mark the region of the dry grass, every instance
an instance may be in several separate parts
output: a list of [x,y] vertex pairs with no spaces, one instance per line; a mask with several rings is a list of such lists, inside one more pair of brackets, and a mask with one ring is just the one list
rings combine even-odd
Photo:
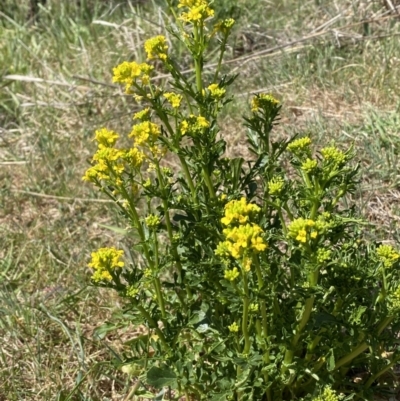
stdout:
[[[143,59],[141,44],[150,35],[163,32],[169,14],[154,2],[140,6],[129,4],[104,7],[94,2],[95,15],[89,15],[76,5],[67,10],[58,2],[42,9],[35,24],[26,22],[26,2],[14,9],[11,16],[0,10],[0,119],[0,233],[3,245],[0,250],[0,400],[123,400],[127,398],[134,381],[114,368],[128,355],[125,343],[135,335],[136,328],[122,325],[120,300],[112,293],[88,286],[87,258],[93,248],[121,241],[121,237],[103,226],[124,226],[124,222],[90,186],[82,185],[81,178],[93,150],[91,140],[94,129],[104,125],[122,132],[129,131],[134,104],[110,83],[111,67],[124,59]],[[238,1],[234,10],[239,18],[225,67],[226,72],[237,72],[241,74],[234,87],[238,102],[229,106],[221,120],[222,132],[229,144],[231,154],[245,155],[247,151],[240,118],[250,94],[260,90],[274,92],[284,104],[281,124],[275,134],[287,137],[299,132],[310,132],[317,142],[326,143],[334,139],[343,147],[354,142],[362,169],[362,188],[355,198],[370,221],[378,223],[381,232],[397,242],[396,223],[399,219],[398,130],[399,125],[398,108],[400,73],[399,17],[384,2],[361,0],[315,1]],[[118,325],[119,329],[99,337],[97,328],[105,323]],[[233,2],[224,0],[219,11],[221,15]],[[182,68],[191,68],[182,56]]]

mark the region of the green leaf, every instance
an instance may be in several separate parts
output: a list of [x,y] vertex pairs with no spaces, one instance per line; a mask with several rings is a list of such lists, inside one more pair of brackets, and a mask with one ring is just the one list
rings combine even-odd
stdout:
[[335,367],[335,359],[333,349],[331,349],[329,358],[327,362],[327,367],[328,371],[333,371]]
[[161,388],[167,386],[175,387],[177,383],[176,380],[176,375],[173,371],[168,368],[159,368],[153,366],[147,373],[147,382],[148,384],[157,388]]
[[128,235],[128,230],[123,229],[119,227],[114,226],[110,226],[98,223],[98,225],[102,227],[112,231],[116,233],[124,236]]

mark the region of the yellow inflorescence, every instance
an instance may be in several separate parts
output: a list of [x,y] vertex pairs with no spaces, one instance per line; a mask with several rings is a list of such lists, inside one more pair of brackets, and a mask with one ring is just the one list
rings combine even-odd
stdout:
[[306,161],[302,163],[301,168],[301,169],[307,173],[310,173],[315,170],[318,164],[317,161],[309,158],[308,157]]
[[[262,237],[263,231],[260,226],[254,223],[249,223],[251,217],[255,214],[259,212],[260,208],[254,204],[247,204],[245,197],[240,200],[235,200],[228,202],[225,206],[225,216],[221,219],[221,223],[228,227],[222,230],[226,240],[219,243],[215,253],[223,258],[231,257],[238,260],[243,270],[246,272],[250,271],[252,262],[252,256],[267,249],[267,245]],[[238,276],[234,276],[235,269],[230,271],[225,271],[225,278],[233,280]]]
[[180,19],[188,23],[197,23],[201,22],[210,17],[214,16],[214,10],[210,8],[208,2],[204,0],[181,0],[178,5],[179,8],[184,7],[188,8],[188,11],[181,14]]
[[142,84],[147,85],[149,82],[149,75],[153,69],[153,67],[146,63],[139,64],[135,62],[124,62],[119,65],[113,69],[113,82],[125,84],[126,92],[129,93],[130,89],[137,79],[141,80]]
[[287,146],[287,149],[293,153],[303,152],[309,149],[311,144],[311,139],[308,137],[302,137],[304,138],[300,138],[293,141]]
[[244,224],[248,222],[251,216],[252,216],[260,211],[260,208],[254,204],[248,203],[244,197],[239,200],[233,200],[229,202],[225,206],[225,216],[221,220],[222,224],[226,226],[233,224]]
[[337,394],[334,390],[330,389],[332,388],[328,386],[326,387],[325,387],[323,392],[317,397],[313,398],[313,400],[311,401],[339,401],[339,398]]
[[122,250],[118,250],[114,247],[110,248],[101,248],[97,251],[91,254],[92,259],[88,266],[96,271],[94,273],[92,276],[93,281],[97,282],[102,281],[112,281],[112,276],[110,271],[124,267],[124,262],[120,260],[124,253]]
[[102,128],[100,129],[95,131],[95,136],[94,140],[96,140],[99,148],[110,148],[114,146],[116,142],[119,137],[119,135],[113,131],[109,130],[106,128]]
[[233,333],[237,333],[239,331],[239,327],[237,323],[235,322],[233,323],[232,324],[228,326],[229,331]]
[[137,146],[150,145],[154,144],[154,143],[160,134],[160,130],[159,126],[149,121],[144,121],[133,126],[132,130],[129,136],[134,138],[136,147]]
[[160,220],[158,216],[151,214],[145,218],[146,225],[150,228],[150,229],[155,228],[160,224]]
[[216,99],[221,99],[225,94],[226,93],[226,89],[224,88],[220,88],[218,84],[212,84],[208,86],[208,90],[209,90],[212,97]]
[[284,185],[284,181],[282,177],[275,177],[269,181],[268,184],[268,190],[270,195],[277,196],[282,192]]
[[173,109],[174,108],[179,108],[182,100],[182,95],[176,94],[177,93],[167,92],[169,93],[164,93],[164,95],[163,95],[171,105]]
[[309,238],[315,239],[318,235],[318,231],[315,229],[316,223],[315,221],[310,219],[298,218],[291,222],[288,227],[288,235],[293,238],[302,243],[306,243]]
[[147,54],[147,58],[149,59],[153,59],[158,58],[164,61],[167,59],[167,53],[168,47],[165,36],[161,35],[157,36],[147,40],[144,45],[145,50]]
[[205,131],[203,130],[207,128],[211,125],[210,124],[203,116],[196,116],[192,114],[191,114],[188,119],[182,121],[180,126],[180,130],[182,135],[190,134],[194,135],[199,134],[201,134]]
[[377,254],[379,258],[383,263],[385,267],[391,267],[400,257],[400,255],[392,246],[388,245],[380,245],[377,249]]
[[224,278],[229,281],[233,281],[239,276],[239,272],[237,268],[235,266],[233,269],[229,270],[225,270],[224,274]]
[[251,108],[252,112],[256,112],[260,109],[267,110],[271,110],[276,109],[279,105],[281,103],[270,94],[265,94],[261,93],[254,96],[251,102]]
[[346,160],[346,155],[341,151],[332,145],[331,147],[322,148],[321,153],[325,160],[333,162],[335,164],[339,165],[343,164]]

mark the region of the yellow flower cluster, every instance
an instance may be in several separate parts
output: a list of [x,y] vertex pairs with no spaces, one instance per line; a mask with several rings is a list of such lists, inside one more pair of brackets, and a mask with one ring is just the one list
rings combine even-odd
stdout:
[[149,121],[145,121],[133,126],[131,132],[129,136],[134,138],[135,144],[137,146],[150,145],[150,146],[154,144],[161,132],[159,126]]
[[146,63],[139,64],[135,62],[127,62],[125,61],[113,69],[113,82],[125,84],[126,93],[130,93],[130,89],[136,82],[137,79],[140,79],[143,85],[147,85],[150,81],[150,74],[153,69],[153,67]]
[[164,95],[163,95],[171,105],[173,109],[174,108],[179,108],[182,100],[182,95],[176,94],[177,93],[167,92],[169,93],[164,93]]
[[389,294],[388,301],[388,308],[390,312],[394,314],[399,312],[400,310],[400,288],[399,286],[396,290]]
[[311,401],[339,401],[339,397],[338,397],[337,393],[328,386],[327,385],[324,389],[324,391],[317,397],[313,398],[313,400]]
[[231,18],[223,20],[217,22],[214,27],[214,32],[221,32],[225,35],[227,35],[230,31],[235,23],[235,20]]
[[270,94],[265,94],[261,93],[254,96],[251,102],[251,109],[253,113],[255,113],[260,109],[268,111],[275,110],[279,105],[281,103]]
[[377,254],[379,258],[383,263],[385,267],[390,267],[400,258],[400,254],[397,252],[395,250],[392,246],[388,245],[380,245],[377,249]]
[[[267,245],[262,237],[263,231],[259,225],[248,222],[252,214],[257,213],[260,209],[257,205],[251,204],[247,204],[246,199],[244,197],[239,201],[235,200],[228,202],[225,206],[225,216],[220,220],[227,228],[222,231],[226,240],[219,243],[214,253],[224,258],[229,257],[239,260],[244,271],[250,271],[252,260],[252,255],[267,249]],[[225,271],[225,277],[232,281],[236,278],[233,271]]]
[[158,216],[151,214],[145,218],[145,222],[147,226],[151,229],[155,228],[160,224],[160,220]]
[[282,177],[275,177],[269,181],[268,184],[268,190],[270,195],[277,196],[280,194],[283,189],[284,185],[284,181]]
[[308,137],[304,137],[298,139],[291,142],[287,147],[288,150],[295,154],[302,153],[305,151],[309,150],[311,143],[311,139]]
[[144,45],[145,50],[147,54],[147,58],[149,59],[153,59],[158,58],[164,61],[167,59],[167,53],[168,47],[165,36],[161,35],[157,36],[147,40]]
[[233,323],[232,324],[228,326],[229,331],[233,333],[237,333],[239,331],[239,327],[237,323],[235,322]]
[[97,251],[91,254],[92,259],[88,266],[96,271],[94,273],[92,276],[92,280],[96,282],[105,281],[112,281],[112,276],[110,271],[120,268],[124,267],[124,262],[120,260],[124,253],[122,250],[118,250],[114,247],[109,248],[101,248]]
[[210,8],[208,2],[204,0],[180,0],[178,7],[181,8],[183,7],[188,8],[188,11],[181,14],[180,19],[185,22],[190,23],[197,23],[201,22],[210,17],[214,16],[214,10]]
[[309,158],[307,158],[307,160],[302,163],[301,168],[301,169],[307,173],[310,173],[315,170],[318,164],[317,161]]
[[327,261],[331,258],[332,251],[327,249],[321,248],[317,250],[317,262],[319,263],[323,263]]
[[229,202],[225,205],[225,216],[221,220],[222,224],[228,226],[232,224],[243,224],[247,223],[252,216],[260,211],[260,209],[256,204],[247,203],[246,198],[243,197],[239,200],[233,200]]
[[202,116],[196,116],[192,114],[191,114],[188,119],[183,120],[180,125],[180,130],[182,135],[191,134],[193,135],[202,134],[204,130],[210,126],[210,123]]
[[233,269],[229,270],[225,270],[224,274],[224,278],[229,281],[233,281],[239,276],[239,272],[237,268],[235,266]]
[[135,298],[139,293],[139,289],[136,288],[132,285],[128,287],[126,291],[126,295],[130,297]]
[[318,231],[315,229],[316,223],[315,221],[310,219],[299,218],[294,220],[289,224],[288,229],[288,235],[293,238],[302,243],[306,243],[309,238],[314,239],[318,237]]
[[216,99],[221,99],[225,94],[226,93],[226,89],[224,88],[220,88],[218,84],[212,84],[208,86],[208,90],[209,90],[212,97]]
[[326,147],[321,150],[322,155],[326,161],[332,162],[337,165],[339,165],[343,164],[346,160],[346,155],[341,151],[332,145],[331,147]]
[[88,169],[82,179],[86,181],[96,182],[101,180],[112,182],[117,185],[121,185],[122,183],[121,176],[125,169],[125,164],[128,164],[132,168],[139,168],[146,156],[136,148],[126,149],[117,149],[113,147],[118,139],[118,134],[105,128],[103,128],[95,132],[95,139],[98,143],[98,148],[92,159],[94,165]]

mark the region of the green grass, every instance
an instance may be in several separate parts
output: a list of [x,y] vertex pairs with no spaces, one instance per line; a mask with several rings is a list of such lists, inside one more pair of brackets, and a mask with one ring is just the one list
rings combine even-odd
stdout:
[[[81,178],[95,145],[91,142],[94,129],[106,125],[122,133],[128,132],[135,104],[111,84],[111,68],[124,59],[143,59],[142,43],[149,36],[162,33],[169,14],[162,6],[164,2],[93,2],[53,2],[41,8],[35,22],[27,20],[29,11],[28,2],[4,1],[0,9],[0,197],[0,335],[0,400],[124,400],[128,395],[134,381],[113,367],[124,354],[124,343],[134,337],[137,328],[128,326],[99,336],[96,328],[107,322],[118,321],[111,315],[121,309],[114,293],[88,286],[90,274],[86,266],[91,250],[120,241],[121,237],[103,226],[124,226],[118,215],[91,186],[82,183]],[[395,226],[400,217],[398,206],[400,176],[398,172],[399,139],[400,25],[379,2],[351,1],[225,1],[219,4],[218,14],[225,18],[231,9],[238,20],[227,56],[226,72],[241,73],[234,86],[237,102],[229,106],[221,120],[222,132],[230,146],[229,153],[245,155],[244,132],[240,119],[251,92],[261,89],[272,92],[283,101],[282,123],[276,130],[276,136],[288,137],[296,133],[309,132],[320,144],[336,140],[342,148],[354,143],[361,169],[361,189],[353,197],[369,220],[377,223],[381,229],[373,235],[382,234],[397,242],[399,238]],[[192,68],[182,55],[182,68]],[[174,52],[180,56],[183,51],[177,43]]]

